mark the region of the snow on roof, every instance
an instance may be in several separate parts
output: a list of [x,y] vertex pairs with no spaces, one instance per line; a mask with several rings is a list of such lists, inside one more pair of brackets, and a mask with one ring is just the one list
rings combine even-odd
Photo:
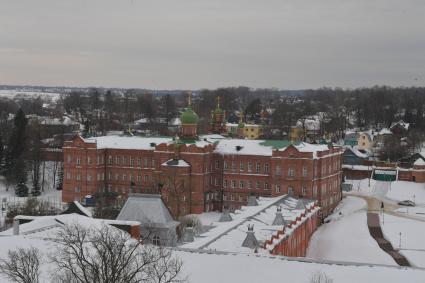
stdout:
[[163,227],[165,228],[178,226],[178,222],[174,221],[171,216],[168,210],[163,203],[160,195],[138,194],[130,194],[126,202],[118,215],[117,220],[124,220],[139,221],[143,225],[151,225],[152,227],[159,228]]
[[[27,217],[25,216],[17,216],[18,219],[35,219],[30,222],[23,224],[19,225],[19,233],[25,235],[31,235],[39,237],[53,237],[57,231],[60,226],[67,224],[67,225],[78,224],[87,228],[101,228],[109,220],[96,219],[88,217],[74,213],[72,214],[66,214],[50,216]],[[0,235],[13,235],[13,228],[0,233]]]
[[201,139],[199,140],[205,140],[205,139],[209,141],[213,141],[218,140],[225,139],[227,138],[223,136],[218,134],[209,134],[205,135],[201,135],[199,138]]
[[[279,150],[282,151],[286,149],[292,143],[284,141],[274,141],[270,142],[265,140],[257,140],[235,139],[225,139],[219,141],[215,150],[215,152],[225,155],[229,154],[236,155],[253,155],[268,156],[272,156],[272,152],[275,147],[279,142]],[[321,151],[325,151],[329,149],[328,145],[316,144],[311,144],[302,142],[302,143],[292,145],[299,151],[302,152],[312,152],[315,158],[317,156],[317,152]]]
[[149,150],[153,150],[157,144],[173,142],[171,137],[162,138],[164,137],[140,137],[134,136],[130,137],[126,136],[112,136],[107,136],[95,137],[84,139],[85,142],[90,143],[97,143],[97,149],[103,149],[107,148],[112,149],[128,149]]
[[[213,143],[217,144],[215,151],[216,153],[238,155],[249,155],[272,156],[272,152],[275,147],[274,143],[263,140],[229,139],[219,135],[203,135],[193,143],[198,147],[204,147]],[[166,143],[169,144],[174,142],[171,137],[154,137],[122,136],[113,135],[109,136],[94,137],[83,139],[87,143],[97,143],[97,149],[103,149],[105,148],[120,149],[154,150],[155,146],[162,143]],[[316,158],[317,151],[325,151],[329,149],[327,145],[317,144],[310,144],[302,142],[298,144],[292,144],[301,152],[312,152]],[[275,141],[280,143],[279,150],[284,150],[292,143],[285,141]]]
[[395,170],[375,170],[374,172],[375,174],[390,175],[396,175],[397,173],[397,171]]
[[[284,229],[282,225],[272,225],[276,215],[277,207],[282,207],[281,211],[286,224],[292,222],[305,211],[304,206],[311,207],[315,204],[312,200],[307,203],[303,203],[302,207],[299,206],[299,201],[291,197],[285,196],[281,196],[276,198],[259,198],[259,206],[245,206],[231,214],[232,220],[227,222],[214,222],[210,224],[214,227],[197,237],[194,242],[183,245],[184,248],[198,248],[212,250],[238,252],[252,252],[252,249],[241,247],[245,238],[248,225],[254,225],[255,236],[261,245],[267,240],[271,240],[272,235],[277,235],[277,231]],[[290,234],[296,226],[285,228],[285,235]],[[274,242],[266,249],[271,250],[277,242]],[[263,252],[268,253],[268,250],[260,250]],[[312,213],[316,212],[319,208],[317,207]],[[278,238],[277,241],[282,240]]]
[[381,135],[386,135],[388,134],[389,135],[393,133],[389,130],[391,129],[385,128],[384,128],[380,130],[379,133]]
[[161,164],[161,166],[167,166],[184,167],[190,167],[190,164],[189,164],[185,161],[181,159],[171,159]]
[[265,140],[256,140],[234,139],[223,139],[225,140],[220,140],[216,147],[215,152],[225,155],[227,154],[246,155],[253,155],[272,156],[272,152],[273,148],[272,146],[265,146],[260,144]]
[[[303,142],[297,145],[293,145],[301,152],[311,152],[315,154],[320,151],[324,151],[329,150],[329,149],[328,145],[322,144],[311,144]],[[283,150],[285,149],[280,149]]]
[[307,130],[314,131],[320,130],[320,122],[318,119],[308,118],[303,120],[298,120],[296,124],[297,127],[302,127],[304,126]]
[[418,158],[414,163],[413,165],[422,166],[424,166],[425,165],[425,161],[421,158]]
[[77,206],[80,211],[86,215],[88,216],[86,217],[92,217],[92,213],[86,208],[79,203],[78,201],[74,201],[73,203]]
[[402,127],[404,130],[408,130],[408,129],[410,125],[410,124],[403,121],[404,120],[400,120],[397,122],[393,122],[390,127],[390,129],[391,129],[396,126],[397,126],[397,125]]
[[359,150],[354,147],[349,146],[345,146],[345,149],[348,150],[349,150],[358,157],[361,158],[368,158],[368,155],[359,151]]

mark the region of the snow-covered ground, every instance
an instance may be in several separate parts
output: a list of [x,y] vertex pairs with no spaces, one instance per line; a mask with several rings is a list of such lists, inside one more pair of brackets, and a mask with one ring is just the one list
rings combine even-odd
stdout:
[[330,260],[371,263],[380,264],[397,265],[391,257],[380,248],[374,239],[370,235],[367,225],[367,204],[363,199],[351,196],[346,196],[336,209],[333,215],[329,217],[331,221],[322,225],[312,236],[307,253],[307,257],[319,260]]
[[[54,170],[55,167],[54,162],[45,162],[43,191],[41,195],[36,198],[46,201],[53,206],[57,208],[63,208],[62,197],[62,191],[55,190],[54,181],[55,177]],[[25,197],[17,197],[15,194],[15,187],[11,186],[7,187],[4,177],[0,175],[0,228],[3,225],[6,212],[5,208],[9,205],[13,205],[19,203],[23,203],[29,198]],[[32,181],[29,173],[27,182],[27,186],[31,189],[32,185]],[[42,175],[43,169],[43,165],[41,165],[40,174]],[[42,176],[40,178],[40,182],[43,180]]]
[[303,283],[309,282],[312,274],[319,271],[323,272],[336,283],[357,283],[361,282],[386,283],[397,283],[402,282],[415,283],[424,282],[425,275],[425,271],[401,268],[396,268],[373,266],[355,266],[333,265],[292,261],[288,261],[283,258],[270,256],[265,257],[250,255],[231,254],[225,255],[205,254],[182,252],[175,253],[183,260],[183,273],[187,275],[190,282],[214,283],[217,282],[241,282],[245,283],[262,282],[280,282]]
[[388,198],[397,201],[408,200],[415,201],[417,205],[425,205],[425,184],[421,183],[408,182],[404,181],[395,181],[397,182],[392,182],[391,186],[386,196]]
[[[420,220],[425,220],[425,185],[421,183],[408,182],[404,181],[386,182],[377,182],[372,179],[369,187],[369,179],[361,180],[347,180],[347,183],[353,184],[353,191],[348,193],[348,195],[356,195],[365,196],[391,203],[393,208],[386,208],[390,210],[385,215],[384,225],[381,225],[385,236],[392,244],[395,249],[399,249],[400,235],[400,231],[402,234],[401,252],[414,266],[425,267],[425,243],[424,239],[425,233],[425,222]],[[409,207],[397,206],[397,201],[408,200],[415,201],[416,207]],[[398,213],[398,216],[392,215]]]
[[[173,253],[183,261],[182,275],[188,277],[188,281],[194,283],[232,282],[236,283],[271,282],[280,282],[303,283],[310,282],[311,275],[318,271],[323,272],[336,283],[356,283],[360,282],[389,283],[407,282],[412,283],[422,283],[425,276],[425,271],[417,269],[362,265],[327,264],[289,260],[283,257],[257,254],[217,253],[210,252],[206,253],[183,251],[177,251]],[[40,229],[35,222],[21,225],[21,231],[28,234],[0,236],[0,257],[4,257],[9,249],[36,247],[40,250],[44,259],[41,268],[41,282],[56,282],[51,276],[54,266],[47,259],[48,254],[54,251],[54,246],[48,239],[55,236],[55,229],[62,223],[70,223],[76,217],[79,224],[97,226],[96,220],[84,219],[80,215],[59,216],[60,222],[52,221],[52,217],[47,217],[38,221],[44,227],[50,227],[50,229]],[[5,283],[11,282],[0,275],[0,282]]]
[[396,202],[400,201],[407,200],[415,201],[417,205],[421,205],[425,206],[425,184],[421,183],[410,182],[404,181],[384,182],[376,181],[371,178],[369,187],[369,179],[364,179],[360,180],[346,180],[345,183],[353,185],[352,192],[348,194],[358,194],[368,196],[372,196],[378,199]]
[[[392,244],[395,250],[400,248],[400,231],[401,233],[401,248],[400,252],[407,258],[412,265],[425,268],[425,243],[424,239],[425,235],[425,222],[408,219],[385,214],[384,217],[384,224],[381,225],[384,235]],[[380,219],[382,224],[382,215]]]

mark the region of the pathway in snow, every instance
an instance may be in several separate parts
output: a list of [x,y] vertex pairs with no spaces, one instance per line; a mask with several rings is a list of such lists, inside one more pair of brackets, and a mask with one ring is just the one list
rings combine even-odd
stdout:
[[[361,198],[366,201],[368,212],[377,213],[381,218],[382,223],[381,203],[384,202],[384,225],[380,226],[385,237],[392,245],[393,249],[398,249],[401,254],[405,256],[411,265],[416,266],[425,267],[425,246],[422,239],[425,232],[425,205],[424,207],[425,200],[424,195],[425,189],[422,184],[407,182],[377,182],[373,181],[370,188],[368,185],[368,179],[357,182],[359,186],[353,187],[353,191],[347,194]],[[395,200],[409,199],[408,195],[416,194],[416,207],[407,207],[399,206]],[[402,231],[402,249],[399,250],[400,235]]]
[[379,264],[396,265],[395,261],[379,247],[376,241],[371,236],[367,224],[367,202],[363,199],[352,196],[347,196],[341,202],[329,218],[331,221],[320,226],[311,239],[307,253],[307,257],[317,260],[325,260],[346,261],[368,263]]
[[401,254],[398,251],[394,250],[393,246],[390,241],[385,238],[383,232],[381,228],[381,223],[378,213],[367,213],[367,220],[369,231],[371,235],[376,241],[381,249],[387,253],[401,266],[411,266],[408,260]]

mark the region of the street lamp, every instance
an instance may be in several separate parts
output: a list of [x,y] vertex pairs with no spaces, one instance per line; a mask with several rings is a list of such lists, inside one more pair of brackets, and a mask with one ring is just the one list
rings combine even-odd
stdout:
[[383,224],[384,226],[384,204],[381,200],[382,217]]
[[399,251],[401,248],[401,242],[402,236],[402,232],[399,232]]

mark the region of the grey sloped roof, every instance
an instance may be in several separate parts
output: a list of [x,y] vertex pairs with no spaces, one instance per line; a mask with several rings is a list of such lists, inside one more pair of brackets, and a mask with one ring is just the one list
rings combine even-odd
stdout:
[[117,220],[124,220],[139,221],[142,227],[150,226],[154,228],[163,228],[174,227],[178,225],[178,222],[174,221],[171,216],[168,210],[163,203],[160,195],[138,194],[130,194],[125,204],[118,215]]

